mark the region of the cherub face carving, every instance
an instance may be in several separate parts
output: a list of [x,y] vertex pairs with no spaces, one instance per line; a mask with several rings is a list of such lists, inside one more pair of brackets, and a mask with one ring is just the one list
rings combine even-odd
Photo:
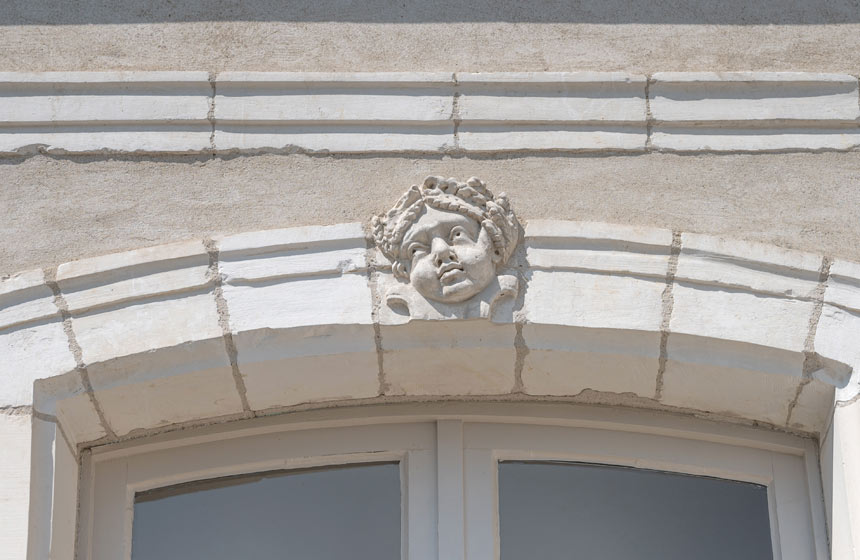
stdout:
[[409,281],[425,298],[446,303],[456,303],[464,301],[481,292],[492,280],[496,273],[496,265],[501,257],[500,251],[494,249],[492,240],[486,230],[473,219],[458,213],[425,207],[421,215],[405,234],[402,245],[402,251],[409,259]]
[[410,284],[426,299],[447,304],[461,303],[478,294],[490,284],[513,252],[519,238],[519,225],[504,194],[495,197],[480,180],[473,178],[464,183],[438,177],[428,177],[421,186],[412,186],[389,212],[373,219],[373,234],[378,247],[392,263],[392,271],[397,278]]

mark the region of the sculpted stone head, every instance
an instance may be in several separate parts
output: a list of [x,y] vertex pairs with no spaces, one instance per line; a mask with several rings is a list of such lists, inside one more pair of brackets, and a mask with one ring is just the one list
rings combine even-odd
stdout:
[[411,284],[421,295],[430,300],[443,303],[460,303],[472,298],[488,286],[513,253],[519,239],[519,226],[505,195],[494,196],[480,179],[472,178],[465,182],[430,176],[419,186],[412,186],[389,212],[372,219],[373,233],[377,246],[392,263],[393,274],[398,278]]

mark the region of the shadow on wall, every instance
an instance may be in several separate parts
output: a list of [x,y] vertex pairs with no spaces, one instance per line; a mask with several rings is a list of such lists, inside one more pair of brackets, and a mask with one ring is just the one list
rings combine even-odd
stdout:
[[213,21],[355,22],[364,23],[511,22],[533,23],[656,24],[720,24],[741,25],[764,24],[799,25],[860,22],[860,0],[825,0],[818,2],[803,0],[762,0],[752,3],[747,0],[675,0],[655,2],[633,2],[629,0],[592,0],[576,1],[554,0],[517,1],[477,0],[470,2],[459,0],[418,0],[402,1],[380,0],[245,0],[240,3],[217,0],[156,0],[144,2],[137,0],[73,0],[65,3],[52,0],[12,0],[5,4],[0,25],[110,24]]

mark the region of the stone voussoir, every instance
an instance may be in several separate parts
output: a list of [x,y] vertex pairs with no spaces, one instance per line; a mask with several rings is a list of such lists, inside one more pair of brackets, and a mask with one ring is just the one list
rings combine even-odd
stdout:
[[[139,429],[243,413],[223,339],[225,327],[232,338],[252,411],[332,400],[364,399],[380,395],[415,396],[497,395],[519,390],[528,395],[569,397],[587,389],[651,398],[655,387],[673,235],[669,230],[556,221],[533,221],[526,226],[525,297],[522,304],[522,379],[517,379],[516,326],[509,321],[494,323],[484,320],[390,322],[375,328],[366,236],[360,223],[220,235],[211,246],[197,240],[63,264],[56,277],[94,393],[110,426],[120,437]],[[823,260],[820,256],[684,233],[673,298],[661,403],[781,424],[801,382],[805,344]],[[90,402],[74,371],[75,361],[52,295],[41,271],[31,271],[0,281],[0,316],[14,317],[14,325],[0,332],[8,356],[31,350],[14,336],[34,326],[54,328],[61,363],[54,367],[43,359],[21,363],[8,376],[28,367],[41,386],[56,385],[50,405],[39,404],[42,414],[56,415],[75,442],[104,437]],[[828,367],[852,368],[859,265],[836,260],[832,265],[814,348]],[[844,378],[817,372],[795,402],[791,428],[816,431],[823,424],[821,409]],[[481,353],[484,372],[462,376],[464,356]],[[416,363],[438,363],[447,374],[430,380]],[[216,307],[213,276],[220,275],[225,308]],[[22,393],[11,400],[27,405],[31,398]],[[57,376],[69,372],[65,384]]]

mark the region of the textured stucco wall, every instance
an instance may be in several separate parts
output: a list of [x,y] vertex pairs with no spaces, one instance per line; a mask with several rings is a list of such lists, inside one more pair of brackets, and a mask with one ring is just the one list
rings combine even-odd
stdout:
[[855,0],[821,2],[767,0],[759,2],[626,2],[621,0],[582,2],[554,0],[539,3],[484,0],[466,3],[455,0],[408,2],[323,0],[222,2],[157,0],[149,3],[129,0],[61,2],[14,0],[4,3],[0,24],[0,69],[26,71],[65,70],[168,69],[330,71],[412,70],[467,71],[627,70],[642,73],[662,71],[778,70],[860,72],[860,8]]
[[0,224],[0,274],[118,251],[213,234],[293,226],[368,220],[372,214],[387,210],[405,188],[431,173],[464,179],[473,174],[485,180],[495,192],[507,191],[521,219],[549,218],[653,226],[721,235],[860,261],[860,152],[814,154],[702,155],[692,156],[661,154],[595,157],[559,156],[518,156],[473,158],[270,155],[212,158],[204,156],[148,158],[73,157],[67,158],[39,157],[0,160],[0,205],[6,214]]

